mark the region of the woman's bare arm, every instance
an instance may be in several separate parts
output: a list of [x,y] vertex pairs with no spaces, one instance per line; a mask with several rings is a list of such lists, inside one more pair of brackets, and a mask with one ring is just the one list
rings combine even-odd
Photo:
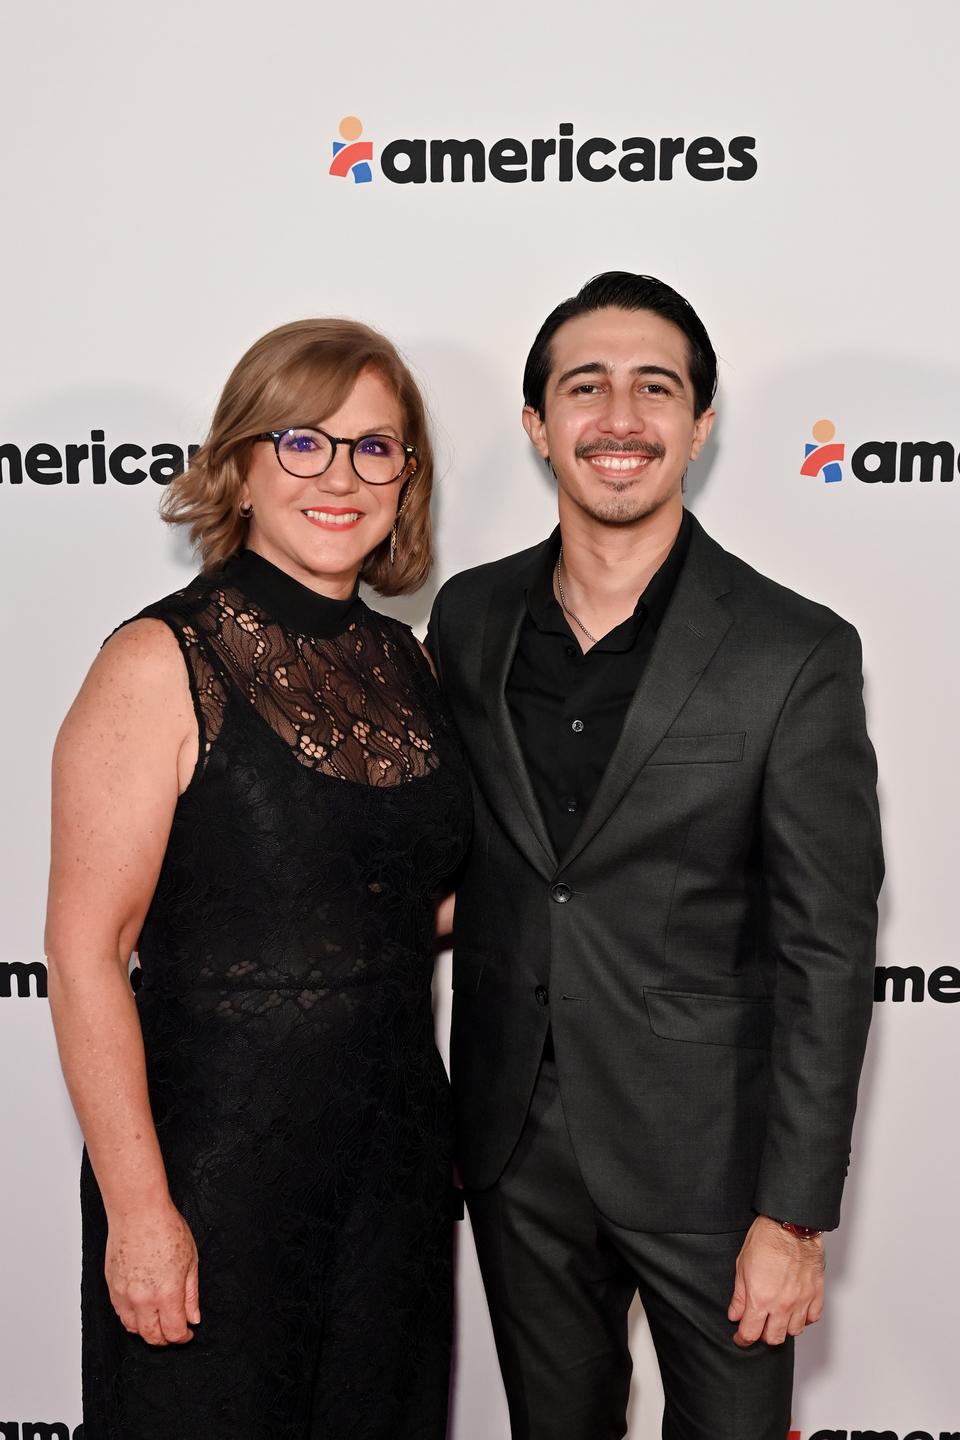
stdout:
[[49,970],[49,997],[63,1069],[107,1211],[109,1230],[106,1270],[112,1302],[125,1326],[156,1345],[190,1339],[189,1322],[199,1321],[196,1293],[196,1250],[188,1228],[171,1201],[148,1099],[141,1031],[128,978],[128,965],[156,884],[179,791],[185,787],[195,762],[198,735],[185,670],[174,635],[159,621],[137,621],[116,634],[100,652],[61,728],[54,753],[52,851],[45,944]]
[[445,946],[451,944],[456,898],[456,892],[451,892],[437,902],[435,921],[435,932],[438,946]]

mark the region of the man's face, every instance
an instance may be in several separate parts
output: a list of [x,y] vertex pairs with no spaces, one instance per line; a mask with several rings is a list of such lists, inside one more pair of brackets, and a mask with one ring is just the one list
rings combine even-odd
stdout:
[[526,430],[541,455],[550,461],[559,481],[561,516],[570,504],[602,524],[625,525],[639,521],[673,501],[679,507],[683,475],[689,462],[698,456],[712,428],[714,412],[711,408],[695,419],[686,337],[679,328],[654,312],[607,308],[573,318],[560,326],[551,343],[551,372],[546,386],[543,418],[527,406],[522,416]]

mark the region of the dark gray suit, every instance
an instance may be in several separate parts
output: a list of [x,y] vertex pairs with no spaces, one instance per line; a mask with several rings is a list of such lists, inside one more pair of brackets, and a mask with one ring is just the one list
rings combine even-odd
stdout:
[[525,589],[543,562],[543,546],[453,577],[436,597],[429,637],[447,702],[468,754],[475,779],[476,827],[473,847],[457,890],[452,1063],[461,1174],[469,1191],[489,1191],[505,1173],[529,1114],[548,1023],[552,1029],[562,1114],[585,1190],[600,1217],[624,1232],[743,1232],[757,1212],[825,1229],[837,1226],[872,996],[877,900],[882,874],[874,754],[865,730],[859,641],[855,629],[828,610],[782,588],[723,550],[694,522],[690,551],[600,788],[567,854],[554,854],[525,769],[504,696],[523,613]]

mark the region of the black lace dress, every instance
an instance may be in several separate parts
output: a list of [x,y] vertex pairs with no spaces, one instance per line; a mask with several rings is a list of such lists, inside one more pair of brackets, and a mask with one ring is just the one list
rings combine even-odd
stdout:
[[201,1323],[187,1346],[155,1348],[125,1333],[110,1304],[103,1275],[106,1224],[100,1195],[86,1156],[82,1167],[84,1440],[442,1440],[445,1428],[451,1321],[450,1125],[446,1076],[434,1042],[431,1008],[433,893],[463,855],[471,822],[468,780],[427,663],[409,629],[362,604],[321,598],[249,550],[142,614],[166,621],[177,636],[187,665],[200,734],[198,769],[177,805],[164,863],[139,944],[142,979],[138,994],[152,1108],[174,1202],[188,1221],[199,1248]]

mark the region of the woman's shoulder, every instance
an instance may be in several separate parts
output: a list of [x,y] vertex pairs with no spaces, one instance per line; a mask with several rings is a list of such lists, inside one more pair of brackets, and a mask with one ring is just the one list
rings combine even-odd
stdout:
[[187,585],[160,598],[143,607],[140,611],[121,623],[116,633],[122,628],[147,620],[158,620],[174,626],[187,623],[192,619],[199,618],[209,606],[214,595],[222,586],[222,576],[218,570],[210,572],[201,572],[192,578]]
[[152,602],[116,626],[103,642],[96,666],[103,674],[142,683],[152,678],[157,683],[182,683],[183,660],[186,653],[196,650],[206,626],[204,616],[218,587],[218,575],[200,572],[183,587]]
[[90,673],[106,684],[122,684],[146,693],[156,690],[165,691],[171,684],[180,689],[183,667],[184,634],[162,614],[154,614],[152,605],[120,625],[104,641]]
[[392,641],[394,646],[409,659],[417,671],[422,671],[424,666],[436,680],[436,673],[432,658],[423,643],[418,638],[410,625],[396,617],[389,615],[365,605],[364,609],[371,623],[377,628],[385,640]]
[[114,740],[132,730],[158,743],[159,737],[168,732],[178,734],[189,725],[193,710],[188,677],[176,635],[157,618],[138,616],[113,632],[100,649],[61,728],[57,749],[61,749],[76,735],[83,737],[81,748],[90,744],[90,733],[102,731]]
[[104,651],[109,647],[116,652],[150,647],[159,655],[170,648],[183,650],[195,647],[215,622],[219,602],[218,597],[223,595],[222,577],[218,571],[199,573],[184,586],[150,603],[118,624],[103,643]]

